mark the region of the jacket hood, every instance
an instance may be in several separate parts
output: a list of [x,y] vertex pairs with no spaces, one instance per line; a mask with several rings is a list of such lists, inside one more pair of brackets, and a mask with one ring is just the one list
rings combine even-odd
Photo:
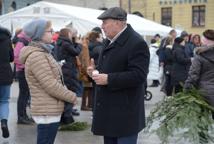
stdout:
[[199,54],[203,53],[210,50],[214,49],[214,45],[210,46],[205,46],[197,47],[195,50],[196,53]]
[[207,46],[197,47],[195,51],[196,51],[196,54],[202,55],[210,60],[214,62],[214,45],[210,46]]
[[23,47],[21,50],[19,58],[21,63],[24,64],[25,64],[26,61],[29,56],[34,52],[46,52],[46,50],[39,47],[30,45],[30,46]]
[[9,32],[10,31],[2,27],[0,27],[0,41],[7,39],[10,39],[11,37],[11,33]]

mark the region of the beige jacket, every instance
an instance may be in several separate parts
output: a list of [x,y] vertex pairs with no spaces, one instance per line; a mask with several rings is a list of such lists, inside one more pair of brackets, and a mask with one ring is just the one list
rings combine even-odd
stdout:
[[76,95],[76,94],[69,90],[65,87],[63,86],[61,78],[62,76],[60,67],[51,54],[50,54],[39,44],[34,43],[32,46],[28,46],[22,49],[20,56],[20,58],[21,62],[25,64],[25,73],[27,81],[29,86],[31,97],[31,112],[33,116],[54,116],[61,115],[64,109],[64,102],[66,101],[71,103],[73,102]]

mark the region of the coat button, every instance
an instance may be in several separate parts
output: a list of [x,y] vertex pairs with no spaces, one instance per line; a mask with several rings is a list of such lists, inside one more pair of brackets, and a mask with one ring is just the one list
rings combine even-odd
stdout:
[[105,59],[105,57],[107,56],[103,55],[103,59]]
[[98,108],[100,105],[100,103],[97,103]]

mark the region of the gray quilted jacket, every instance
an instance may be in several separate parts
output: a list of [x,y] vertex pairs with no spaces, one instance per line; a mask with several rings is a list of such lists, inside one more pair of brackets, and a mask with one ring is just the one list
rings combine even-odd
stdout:
[[196,54],[192,63],[191,67],[189,71],[188,77],[185,83],[184,88],[186,88],[187,89],[192,87],[193,86],[201,91],[202,94],[213,107],[214,105],[214,45],[212,46],[206,47],[202,47],[196,48]]

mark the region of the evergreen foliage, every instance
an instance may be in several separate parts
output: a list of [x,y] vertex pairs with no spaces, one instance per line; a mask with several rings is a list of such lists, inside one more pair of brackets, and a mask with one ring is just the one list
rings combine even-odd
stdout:
[[[169,143],[169,138],[171,137],[175,138],[179,142],[182,138],[194,144],[203,144],[208,142],[214,142],[213,131],[213,127],[214,121],[212,117],[212,112],[214,112],[214,107],[210,106],[206,101],[196,89],[192,89],[185,92],[181,92],[171,97],[167,97],[159,103],[156,106],[150,114],[147,120],[147,126],[145,132],[153,133],[155,132],[158,136],[163,144]],[[158,122],[159,123],[158,127],[154,129],[152,125]]]
[[84,130],[88,128],[88,126],[87,122],[76,122],[66,125],[64,125],[60,126],[59,130],[64,131],[80,131]]

